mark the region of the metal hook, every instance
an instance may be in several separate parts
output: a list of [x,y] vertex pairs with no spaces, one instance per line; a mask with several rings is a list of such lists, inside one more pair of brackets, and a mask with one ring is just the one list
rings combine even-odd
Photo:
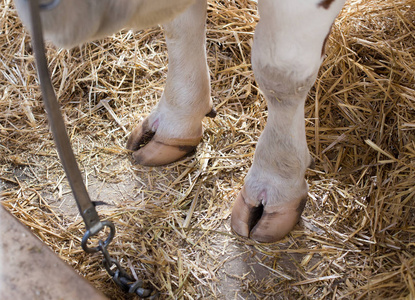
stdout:
[[95,232],[90,231],[92,230],[87,230],[85,234],[82,239],[81,245],[84,251],[88,253],[92,253],[97,252],[100,250],[100,246],[94,247],[88,247],[87,245],[88,239],[92,236],[96,234],[105,227],[109,227],[110,228],[110,232],[108,236],[103,245],[105,249],[110,243],[114,237],[115,233],[115,227],[112,222],[108,221],[103,221],[101,222],[100,223],[100,228]]

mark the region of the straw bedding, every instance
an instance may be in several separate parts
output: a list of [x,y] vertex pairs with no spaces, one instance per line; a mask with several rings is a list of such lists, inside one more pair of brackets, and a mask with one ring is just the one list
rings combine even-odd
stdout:
[[[150,168],[132,165],[124,148],[127,135],[137,122],[147,115],[161,96],[166,77],[168,59],[162,29],[152,28],[138,32],[124,31],[109,38],[67,51],[48,46],[47,54],[54,83],[77,158],[92,198],[107,203],[98,207],[100,215],[113,221],[117,228],[117,237],[109,249],[129,270],[159,290],[162,298],[207,299],[377,299],[384,298],[415,299],[415,208],[415,2],[410,0],[385,0],[349,1],[334,25],[318,80],[309,94],[305,111],[306,132],[310,150],[316,160],[316,167],[306,173],[310,188],[309,200],[300,223],[285,240],[272,244],[260,244],[234,236],[230,231],[229,220],[232,203],[252,162],[255,145],[265,125],[267,116],[266,104],[256,85],[250,64],[250,47],[258,18],[255,0],[209,1],[207,28],[208,61],[212,80],[212,95],[219,116],[204,121],[205,133],[196,155],[163,168]],[[112,299],[123,299],[127,297],[115,287],[103,270],[98,255],[85,255],[79,247],[84,227],[76,211],[48,127],[38,86],[29,35],[20,23],[10,0],[0,3],[0,137],[0,191],[2,204],[68,263]]]

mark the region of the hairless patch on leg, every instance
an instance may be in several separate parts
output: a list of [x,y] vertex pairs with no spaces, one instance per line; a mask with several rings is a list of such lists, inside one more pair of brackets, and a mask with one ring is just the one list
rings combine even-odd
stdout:
[[319,7],[323,7],[325,9],[329,9],[331,4],[335,1],[333,0],[322,0],[318,5]]

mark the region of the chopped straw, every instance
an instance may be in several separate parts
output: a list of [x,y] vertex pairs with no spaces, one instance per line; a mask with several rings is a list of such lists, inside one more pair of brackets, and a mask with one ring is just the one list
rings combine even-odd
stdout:
[[[415,255],[415,4],[414,0],[350,0],[334,24],[318,79],[309,94],[305,109],[306,134],[309,147],[316,161],[316,169],[308,171],[307,178],[310,187],[309,200],[300,223],[284,240],[273,244],[261,244],[235,236],[230,231],[229,221],[232,203],[252,162],[256,142],[266,123],[267,113],[266,104],[255,82],[250,63],[250,49],[257,20],[256,0],[209,1],[207,28],[207,50],[212,82],[212,96],[219,116],[204,121],[205,133],[196,155],[165,167],[153,168],[132,165],[125,150],[126,134],[149,113],[161,96],[166,78],[168,56],[161,27],[138,32],[128,31],[67,51],[48,45],[49,66],[75,153],[93,199],[107,203],[98,207],[99,214],[116,224],[117,234],[110,250],[126,268],[160,291],[161,298],[206,299],[415,299]],[[29,35],[20,22],[10,0],[1,1],[0,102],[0,192],[2,205],[15,216],[64,260],[112,299],[126,299],[126,295],[119,291],[104,271],[98,255],[85,255],[79,245],[85,227],[77,212],[51,137],[40,94]]]

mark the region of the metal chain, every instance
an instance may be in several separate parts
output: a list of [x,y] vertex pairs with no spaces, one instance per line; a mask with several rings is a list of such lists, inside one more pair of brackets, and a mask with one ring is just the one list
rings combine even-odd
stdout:
[[[143,281],[139,279],[135,280],[122,268],[120,264],[117,260],[112,258],[108,252],[105,244],[101,239],[99,242],[99,251],[101,251],[104,257],[102,262],[107,272],[112,278],[115,283],[119,286],[126,292],[130,293],[135,294],[143,298],[156,299],[158,295],[157,293],[151,296],[152,291],[149,289],[143,289]],[[113,265],[115,268],[113,269]]]

